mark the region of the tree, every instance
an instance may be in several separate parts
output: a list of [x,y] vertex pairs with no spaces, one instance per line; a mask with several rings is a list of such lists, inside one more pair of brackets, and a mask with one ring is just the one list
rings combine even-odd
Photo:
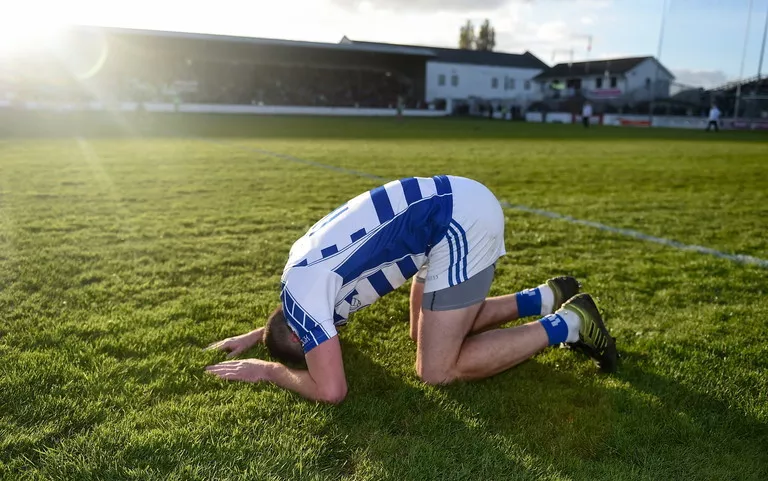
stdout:
[[495,39],[495,29],[490,24],[490,22],[487,18],[480,27],[479,32],[475,41],[475,49],[481,51],[493,51],[496,44]]
[[474,49],[476,40],[475,39],[475,35],[474,26],[470,20],[467,20],[466,24],[460,28],[459,48],[462,49],[470,50]]

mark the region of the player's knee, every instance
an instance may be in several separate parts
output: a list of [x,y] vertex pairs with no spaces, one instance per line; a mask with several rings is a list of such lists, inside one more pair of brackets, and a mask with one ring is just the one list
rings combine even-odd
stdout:
[[326,403],[333,404],[339,404],[345,400],[348,390],[346,384],[340,384],[337,386],[327,386],[321,389],[319,396],[319,400]]
[[417,373],[422,382],[432,385],[441,385],[450,383],[456,380],[455,374],[449,369],[437,368],[421,365],[417,365]]

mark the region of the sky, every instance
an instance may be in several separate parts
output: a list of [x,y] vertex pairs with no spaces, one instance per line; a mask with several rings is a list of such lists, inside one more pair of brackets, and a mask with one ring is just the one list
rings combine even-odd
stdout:
[[[52,30],[57,24],[79,24],[220,34],[327,42],[337,42],[345,35],[354,40],[451,47],[457,46],[459,27],[468,19],[478,24],[487,17],[496,29],[497,51],[516,53],[530,51],[549,64],[568,61],[572,49],[575,60],[647,55],[657,55],[663,17],[664,23],[661,60],[683,84],[710,87],[738,78],[756,76],[768,5],[768,0],[276,0],[134,0],[130,1],[100,0],[28,0],[14,3],[0,19],[0,48],[33,41],[36,36]],[[768,72],[768,55],[764,56],[763,72]],[[590,34],[593,38],[591,53],[586,50]],[[742,63],[745,41],[746,55]]]

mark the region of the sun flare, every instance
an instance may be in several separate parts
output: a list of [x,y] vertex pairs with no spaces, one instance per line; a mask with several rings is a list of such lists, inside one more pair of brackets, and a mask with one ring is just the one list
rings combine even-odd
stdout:
[[9,55],[22,54],[28,51],[46,47],[55,36],[64,27],[48,20],[42,20],[29,16],[12,16],[0,19],[0,55]]

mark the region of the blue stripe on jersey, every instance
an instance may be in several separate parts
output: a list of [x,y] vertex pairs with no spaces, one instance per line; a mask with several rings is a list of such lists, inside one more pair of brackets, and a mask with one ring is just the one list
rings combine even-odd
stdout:
[[350,235],[351,241],[353,243],[362,238],[366,235],[366,228],[362,228],[357,231],[353,233]]
[[453,270],[454,260],[454,246],[453,233],[451,229],[449,228],[446,234],[446,238],[448,242],[449,248],[449,267],[448,271],[449,277],[449,287],[459,283],[454,280]]
[[[316,232],[339,216],[340,215],[349,209],[348,204],[344,204],[328,214],[322,219],[318,223],[317,227],[312,229],[311,230],[308,235],[310,237]],[[322,222],[322,224],[319,223]]]
[[444,175],[434,176],[433,179],[435,183],[436,187],[436,191],[438,195],[448,194],[452,192],[450,184],[448,177]]
[[341,321],[345,321],[346,319],[342,316],[335,312],[333,317],[334,323],[337,323]]
[[396,263],[402,275],[406,279],[408,279],[415,275],[418,271],[418,268],[413,261],[410,256],[401,260]]
[[290,292],[283,286],[281,294],[281,298],[283,302],[283,310],[286,320],[294,330],[302,342],[302,346],[305,353],[329,339],[327,334],[321,324],[317,323],[311,316],[306,313],[290,294]]
[[448,230],[451,237],[455,243],[456,249],[456,260],[455,265],[452,258],[449,269],[453,272],[454,279],[456,284],[463,282],[461,275],[461,267],[463,244],[460,237],[454,227],[452,222]]
[[308,259],[306,258],[304,259],[298,263],[293,266],[295,267],[303,267],[308,265]]
[[[289,297],[284,297],[283,304],[284,304],[283,309],[286,316],[291,313],[293,312],[294,307],[294,303],[292,297],[288,296]],[[285,296],[284,295],[285,290],[284,287],[281,293],[281,297]]]
[[351,304],[352,300],[354,297],[354,296],[358,295],[358,291],[355,289],[349,293],[345,299],[346,302]]
[[406,201],[409,205],[414,203],[422,198],[421,190],[420,189],[418,180],[412,177],[411,178],[401,179],[400,182],[402,186]]
[[338,248],[335,244],[320,250],[323,258],[325,258],[338,252]]
[[372,275],[368,277],[369,282],[370,282],[374,289],[380,297],[385,295],[394,290],[394,288],[386,277],[383,271],[379,270]]
[[370,195],[373,203],[380,223],[384,223],[394,218],[395,215],[388,195],[383,185],[370,191]]
[[438,197],[434,196],[414,203],[387,223],[379,227],[340,264],[333,270],[343,278],[343,286],[362,276],[363,272],[377,268],[385,264],[392,263],[411,255],[426,253],[429,247],[437,244],[445,235],[452,216],[453,196]]
[[469,249],[466,233],[460,224],[454,221],[452,223],[460,233],[463,241],[465,253],[463,260],[463,267],[462,265],[463,273],[464,280],[468,279],[467,268],[467,261]]

